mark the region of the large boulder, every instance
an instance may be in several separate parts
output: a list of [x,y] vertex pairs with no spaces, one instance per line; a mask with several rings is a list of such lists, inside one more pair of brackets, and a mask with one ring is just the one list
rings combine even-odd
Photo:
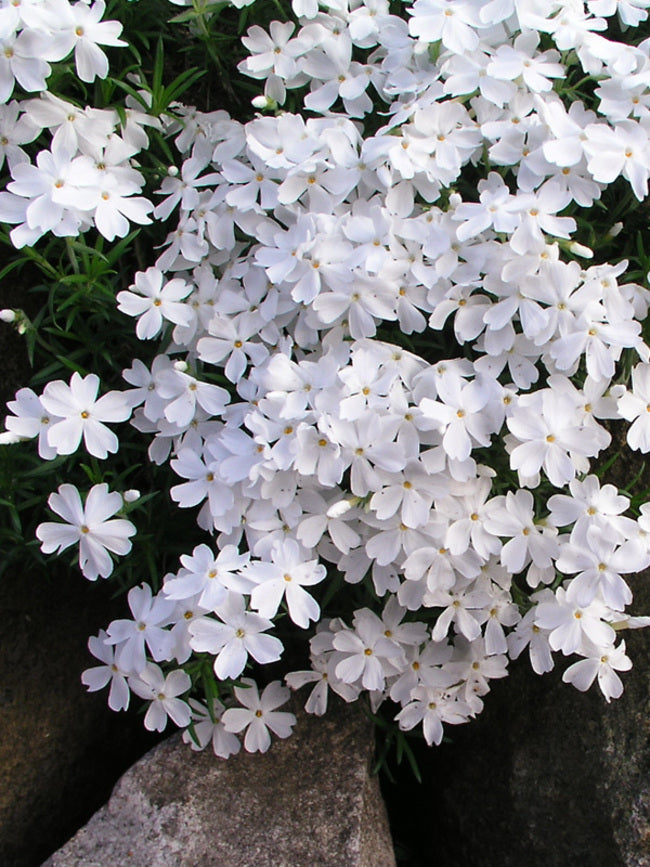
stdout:
[[127,863],[136,867],[241,867],[247,865],[262,867],[395,867],[394,855],[378,781],[369,773],[374,746],[372,727],[357,708],[339,705],[335,712],[321,720],[299,713],[299,723],[290,739],[275,742],[265,755],[241,753],[223,762],[210,752],[194,753],[176,735],[158,745],[129,770],[118,783],[107,805],[66,845],[47,861],[45,867],[102,867]]

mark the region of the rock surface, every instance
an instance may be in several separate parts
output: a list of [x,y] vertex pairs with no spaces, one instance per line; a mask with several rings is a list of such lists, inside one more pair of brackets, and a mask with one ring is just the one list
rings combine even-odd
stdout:
[[223,762],[210,752],[194,753],[176,735],[157,746],[121,777],[109,801],[73,839],[46,862],[44,867],[97,867],[128,864],[134,867],[243,867],[394,867],[395,863],[385,810],[376,777],[369,776],[374,741],[371,727],[356,708],[342,706],[322,720],[301,714],[293,736],[284,741],[275,741],[266,755],[241,753]]

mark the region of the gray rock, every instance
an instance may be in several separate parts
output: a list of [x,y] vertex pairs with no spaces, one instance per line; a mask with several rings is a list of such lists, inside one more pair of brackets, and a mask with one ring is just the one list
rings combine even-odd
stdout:
[[263,755],[242,753],[223,762],[210,752],[194,753],[175,735],[154,748],[119,780],[109,801],[72,840],[45,862],[45,867],[104,867],[129,864],[133,867],[298,867],[394,867],[395,861],[385,810],[376,778],[368,773],[373,751],[373,735],[371,726],[356,707],[340,706],[329,716],[318,720],[301,713],[293,736],[284,741],[275,740],[269,752]]

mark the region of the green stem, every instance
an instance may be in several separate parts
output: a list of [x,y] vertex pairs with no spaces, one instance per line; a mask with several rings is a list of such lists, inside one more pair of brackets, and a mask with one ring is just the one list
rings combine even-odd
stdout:
[[65,238],[66,249],[70,263],[75,274],[79,274],[80,270],[78,260],[71,241],[70,238]]

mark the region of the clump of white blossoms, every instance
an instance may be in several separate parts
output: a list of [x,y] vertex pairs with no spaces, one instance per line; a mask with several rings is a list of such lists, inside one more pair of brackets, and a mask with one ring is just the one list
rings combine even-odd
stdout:
[[[221,111],[206,113],[180,106],[180,120],[165,127],[179,151],[179,169],[163,182],[153,217],[173,220],[161,255],[116,300],[142,340],[158,340],[158,355],[150,366],[134,358],[121,405],[87,386],[83,410],[77,380],[19,392],[6,427],[20,437],[38,437],[43,459],[76,449],[83,434],[89,452],[103,459],[116,442],[104,423],[126,420],[152,436],[149,460],[170,463],[180,481],[168,492],[179,508],[195,508],[206,541],[186,554],[155,596],[144,586],[130,591],[131,619],[115,621],[89,645],[102,664],[83,677],[90,690],[111,683],[110,707],[126,707],[129,688],[151,702],[144,724],[161,731],[168,717],[188,730],[186,741],[226,757],[239,749],[233,735],[245,731],[245,749],[265,751],[274,733],[287,738],[295,719],[277,709],[287,692],[274,682],[260,695],[247,667],[279,661],[285,649],[277,629],[293,628],[309,641],[311,668],[286,674],[292,689],[311,685],[306,711],[324,714],[330,690],[349,702],[367,693],[373,710],[388,702],[401,729],[421,727],[428,743],[440,743],[445,726],[466,722],[480,712],[492,679],[506,676],[508,661],[527,649],[537,674],[552,669],[556,653],[572,658],[563,679],[584,691],[596,680],[607,702],[623,692],[618,673],[631,667],[620,632],[649,622],[625,612],[633,597],[626,577],[650,566],[649,504],[636,516],[628,498],[598,477],[598,459],[612,439],[604,420],[627,419],[630,448],[650,451],[650,351],[641,334],[650,303],[648,288],[625,280],[626,262],[580,265],[574,257],[594,254],[575,238],[586,213],[618,177],[642,201],[650,174],[650,40],[628,45],[609,38],[607,18],[619,13],[627,34],[647,18],[646,3],[416,0],[397,15],[375,0],[313,4],[294,0],[296,21],[250,27],[241,71],[266,84],[255,104],[275,110],[243,124]],[[31,243],[45,232],[70,236],[94,225],[109,240],[150,219],[136,168],[117,171],[142,143],[143,120],[134,118],[137,140],[112,117],[79,110],[74,142],[62,123],[35,166],[19,161],[0,207],[16,245]],[[68,525],[42,524],[38,533],[46,552],[78,542],[86,577],[109,574],[111,553],[126,553],[132,533],[91,490],[83,513],[79,495],[63,485],[50,504]],[[209,654],[216,686],[203,705],[184,667],[197,654]],[[575,69],[594,78],[594,94],[587,106],[563,83]],[[46,95],[21,107],[37,124],[56,114],[59,106]],[[364,603],[344,619],[337,615],[352,584]],[[35,64],[33,90],[44,90],[45,69]],[[291,92],[306,114],[280,109]],[[116,150],[93,139],[102,122]],[[107,168],[101,182],[91,163],[101,156]],[[218,372],[229,389],[207,381]]]

